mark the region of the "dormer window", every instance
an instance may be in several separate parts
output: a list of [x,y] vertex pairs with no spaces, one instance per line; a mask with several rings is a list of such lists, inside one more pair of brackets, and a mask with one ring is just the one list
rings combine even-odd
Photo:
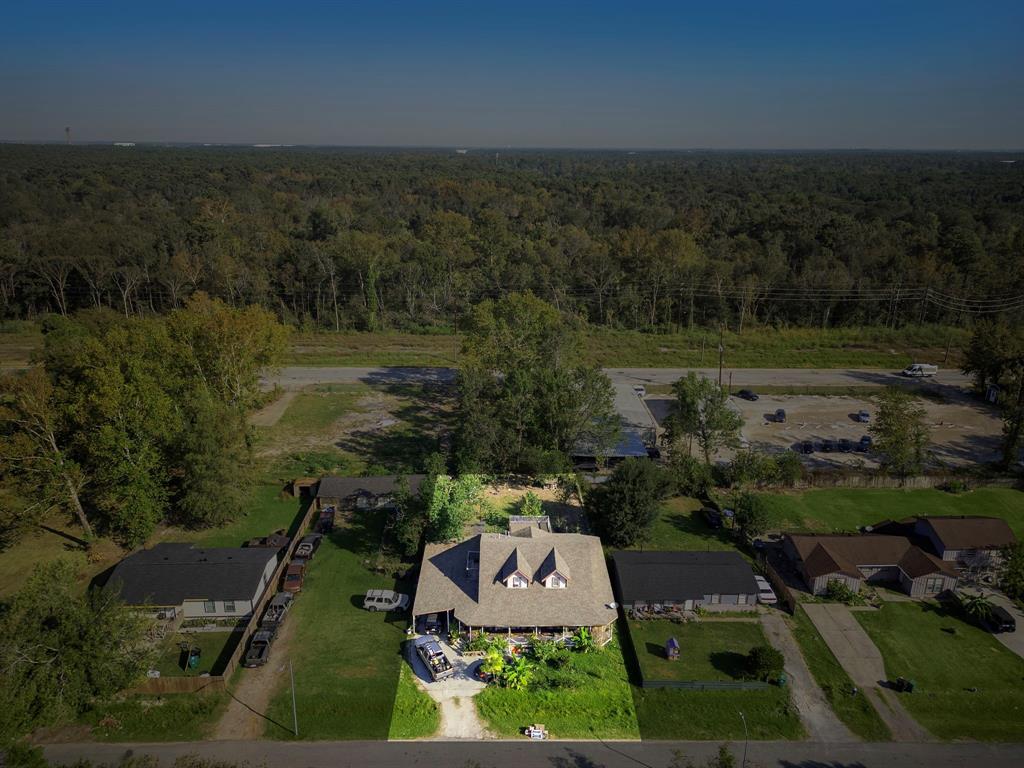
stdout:
[[520,574],[517,573],[510,576],[507,582],[507,587],[513,589],[524,589],[528,588],[528,582],[526,578]]
[[562,589],[566,588],[567,584],[566,578],[556,571],[543,580],[546,588],[557,589]]

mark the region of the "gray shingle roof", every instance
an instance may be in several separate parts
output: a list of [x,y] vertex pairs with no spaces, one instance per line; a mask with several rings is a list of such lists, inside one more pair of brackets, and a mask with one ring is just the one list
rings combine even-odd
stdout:
[[111,589],[120,588],[121,598],[130,605],[178,606],[186,600],[250,600],[261,585],[261,577],[269,562],[277,559],[277,550],[265,548],[222,548],[200,549],[186,543],[161,543],[150,549],[141,550],[128,556],[115,566],[106,586]]
[[758,590],[751,567],[737,552],[641,551],[616,551],[613,556],[620,599],[626,604],[642,601],[648,602],[693,600],[711,594],[756,594]]
[[[398,476],[360,477],[345,477],[327,476],[320,479],[316,493],[317,498],[336,498],[340,499],[358,495],[380,496],[395,493],[398,487]],[[406,479],[408,483],[410,493],[417,494],[425,476],[423,475],[407,475]]]
[[518,546],[510,553],[497,578],[501,581],[505,581],[511,576],[517,573],[525,577],[528,581],[532,579],[531,569],[525,557]]
[[542,563],[537,573],[537,580],[542,581],[552,574],[556,572],[568,580],[570,577],[570,570],[568,564],[558,551],[556,547],[552,547],[550,551]]
[[[457,544],[429,544],[425,549],[413,612],[416,616],[452,610],[457,619],[469,626],[527,627],[538,626],[604,626],[616,618],[616,609],[608,607],[614,600],[600,539],[581,534],[549,533],[533,527],[529,538],[487,533],[479,534]],[[527,589],[509,589],[499,579],[508,561],[514,556],[528,562],[544,563],[555,547],[572,577],[565,589],[551,589],[533,581]]]

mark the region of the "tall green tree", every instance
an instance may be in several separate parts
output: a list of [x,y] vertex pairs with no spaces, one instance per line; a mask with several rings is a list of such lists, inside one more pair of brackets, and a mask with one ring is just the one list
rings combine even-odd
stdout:
[[88,540],[92,538],[93,530],[81,500],[82,490],[88,479],[65,447],[66,429],[63,424],[63,414],[56,401],[52,384],[41,366],[34,366],[23,373],[13,373],[0,377],[0,466],[0,480],[13,485],[21,497],[30,500],[21,512],[19,529],[55,509],[69,513],[81,527]]
[[461,538],[464,526],[479,510],[483,487],[480,478],[474,475],[465,475],[455,478],[445,475],[440,475],[434,480],[431,498],[427,501],[426,516],[428,525],[427,534],[430,541],[448,541]]
[[673,384],[674,401],[673,410],[668,422],[668,431],[671,439],[679,440],[686,439],[689,446],[695,439],[706,463],[710,465],[712,458],[719,449],[738,445],[743,422],[741,415],[730,406],[727,393],[711,380],[692,371]]
[[646,539],[654,522],[657,518],[662,500],[668,495],[672,481],[658,465],[647,459],[630,458],[619,464],[605,482],[594,486],[586,495],[585,503],[591,521],[604,542],[615,547],[627,547]]
[[904,477],[918,473],[923,469],[929,438],[929,432],[925,422],[926,412],[913,395],[897,388],[888,388],[878,398],[878,412],[869,430],[873,436],[874,446],[882,458],[882,465],[885,470],[900,477]]
[[528,294],[512,294],[497,301],[486,301],[474,311],[463,345],[463,363],[460,369],[460,417],[456,442],[457,462],[463,471],[507,471],[552,472],[566,469],[571,452],[580,444],[598,454],[613,442],[619,426],[613,406],[614,391],[607,377],[595,367],[581,364],[581,342],[576,324],[546,302]]
[[114,591],[91,589],[83,593],[77,581],[75,570],[67,561],[59,560],[37,567],[0,617],[0,741],[8,742],[37,727],[77,716],[98,700],[114,695],[141,676],[148,660],[150,645],[143,640],[147,622],[122,604]]

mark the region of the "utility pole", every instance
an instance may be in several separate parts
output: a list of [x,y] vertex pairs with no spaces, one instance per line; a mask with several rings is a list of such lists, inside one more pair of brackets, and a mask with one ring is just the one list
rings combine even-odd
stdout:
[[718,348],[719,354],[719,368],[718,383],[720,390],[723,382],[724,351],[724,330],[722,325],[720,325],[720,335]]
[[747,750],[749,739],[745,717],[742,711],[737,710],[743,723],[744,729],[745,739],[743,755],[741,766],[741,768],[746,768]]
[[297,710],[296,705],[295,689],[294,674],[291,660],[289,660],[289,669],[291,684],[291,688],[293,711],[293,728],[295,737],[298,738]]
[[705,346],[705,338],[702,334],[701,342],[700,361],[699,366],[703,367],[704,360]]

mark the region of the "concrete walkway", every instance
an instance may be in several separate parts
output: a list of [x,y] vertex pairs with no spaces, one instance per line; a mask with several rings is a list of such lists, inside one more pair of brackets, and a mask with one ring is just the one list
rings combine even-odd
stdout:
[[458,654],[445,642],[439,641],[453,666],[454,672],[452,676],[437,682],[433,681],[421,659],[413,653],[410,661],[417,683],[439,706],[441,725],[434,738],[449,739],[483,739],[492,737],[478,716],[473,698],[487,686],[472,675],[473,668],[479,658],[468,659]]
[[930,741],[932,736],[910,716],[892,691],[881,686],[887,680],[883,658],[875,645],[847,607],[836,603],[805,603],[803,607],[836,658],[855,684],[860,688],[889,728],[895,741]]
[[778,612],[766,612],[761,615],[761,623],[770,644],[782,653],[785,661],[784,666],[793,702],[797,708],[802,722],[811,740],[836,743],[856,741],[854,734],[837,718],[811,673],[801,652],[798,644],[784,618]]

